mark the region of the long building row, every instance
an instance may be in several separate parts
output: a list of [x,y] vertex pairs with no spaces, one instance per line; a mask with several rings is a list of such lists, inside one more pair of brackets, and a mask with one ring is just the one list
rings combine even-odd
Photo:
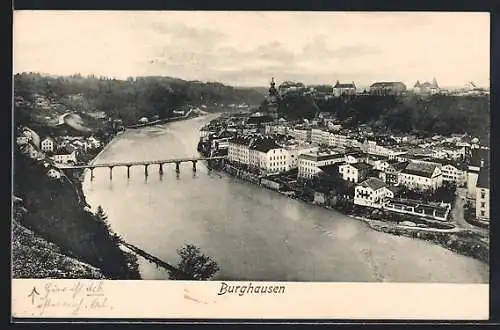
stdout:
[[[380,155],[369,153],[358,148],[354,149],[344,148],[324,148],[311,143],[297,144],[279,144],[271,137],[256,134],[233,138],[228,143],[228,160],[258,170],[263,176],[281,173],[297,169],[297,180],[311,180],[322,173],[330,174],[334,172],[341,176],[344,180],[356,185],[355,204],[381,207],[385,198],[392,198],[392,193],[390,187],[403,186],[411,189],[428,190],[435,190],[442,186],[444,182],[467,187],[469,197],[477,201],[476,213],[478,218],[489,219],[489,188],[487,168],[483,158],[474,157],[468,167],[462,163],[454,160],[432,159],[413,159],[411,155],[404,153],[399,153]],[[478,150],[473,154],[486,154],[485,150]],[[385,186],[386,190],[380,190],[379,185]],[[373,193],[367,195],[368,190]]]

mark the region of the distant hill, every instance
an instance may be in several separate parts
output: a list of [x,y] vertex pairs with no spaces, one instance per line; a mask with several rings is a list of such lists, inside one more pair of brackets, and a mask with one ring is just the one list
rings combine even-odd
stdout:
[[265,88],[234,87],[215,82],[189,81],[172,77],[154,76],[138,77],[122,80],[91,76],[85,77],[78,75],[59,77],[43,75],[36,73],[21,73],[14,75],[15,119],[19,122],[29,120],[50,125],[57,121],[58,116],[68,112],[82,114],[103,113],[109,117],[122,119],[125,124],[134,124],[142,117],[151,118],[155,116],[162,118],[172,117],[174,110],[185,106],[198,107],[204,106],[204,111],[214,111],[219,106],[224,106],[230,104],[246,104],[250,106],[257,106],[265,96]]

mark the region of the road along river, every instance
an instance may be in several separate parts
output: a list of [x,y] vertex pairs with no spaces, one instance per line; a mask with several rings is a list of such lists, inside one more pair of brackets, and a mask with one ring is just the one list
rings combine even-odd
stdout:
[[[258,280],[281,281],[415,282],[488,283],[489,266],[477,260],[457,254],[438,246],[421,240],[397,236],[372,230],[364,223],[334,211],[307,204],[214,171],[208,171],[204,164],[198,163],[197,172],[193,173],[191,163],[184,163],[177,177],[174,164],[164,166],[165,174],[160,179],[157,166],[150,166],[147,181],[142,166],[131,167],[131,178],[127,180],[126,167],[114,168],[112,182],[107,168],[94,169],[94,181],[87,172],[83,185],[87,201],[94,209],[100,204],[107,214],[112,228],[128,242],[172,264],[178,262],[176,250],[186,243],[194,243],[206,254],[213,256],[221,268],[216,280]],[[197,156],[196,150],[200,128],[215,116],[211,115],[188,120],[124,132],[96,158],[95,163],[123,161],[151,160]],[[140,258],[141,275],[145,279],[168,279],[168,274]]]

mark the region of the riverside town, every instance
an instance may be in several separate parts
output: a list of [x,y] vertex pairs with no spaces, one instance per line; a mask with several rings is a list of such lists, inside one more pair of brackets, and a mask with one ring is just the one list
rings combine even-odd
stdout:
[[[358,53],[346,56],[347,49],[364,49],[365,36],[351,32],[359,40],[359,46],[339,45],[324,35],[304,42],[279,40],[280,33],[268,32],[278,40],[267,45],[256,43],[254,51],[218,46],[219,37],[231,44],[231,29],[217,32],[184,23],[165,25],[164,31],[138,19],[137,34],[146,29],[151,37],[168,32],[202,64],[203,70],[189,62],[195,60],[172,47],[166,62],[152,60],[143,65],[147,74],[120,78],[99,69],[72,74],[43,74],[52,68],[34,68],[29,58],[19,57],[20,68],[13,76],[14,150],[12,269],[14,278],[45,278],[195,280],[221,281],[216,295],[283,294],[286,286],[262,285],[260,281],[488,283],[489,277],[490,209],[490,86],[468,70],[454,76],[418,56],[413,58],[415,70],[405,70],[404,61],[382,51],[372,60],[382,63],[364,75],[354,66],[308,67],[303,59],[351,63]],[[279,65],[252,69],[253,60],[264,63],[271,58],[283,61],[286,68]],[[213,42],[224,63],[208,50],[205,41]],[[449,56],[461,56],[458,51],[434,59],[445,66]],[[234,286],[233,280],[245,281],[249,284]],[[38,13],[40,18],[49,19],[50,13]],[[292,55],[286,46],[298,49]],[[182,60],[182,65],[165,63]],[[228,69],[208,69],[228,65]]]

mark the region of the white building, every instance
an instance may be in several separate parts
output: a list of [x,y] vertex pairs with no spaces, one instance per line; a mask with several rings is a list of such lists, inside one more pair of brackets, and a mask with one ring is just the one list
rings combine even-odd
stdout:
[[76,151],[74,151],[70,153],[59,153],[55,154],[51,157],[55,162],[63,164],[67,163],[72,162],[76,163],[77,159],[76,158]]
[[53,179],[57,179],[61,178],[61,172],[57,169],[53,167],[49,168],[49,169],[47,173],[47,177],[48,176]]
[[40,148],[40,138],[38,134],[34,131],[31,129],[27,127],[23,127],[22,130],[21,136],[23,136],[27,137],[29,141],[30,141],[38,148]]
[[411,189],[434,190],[441,186],[443,181],[443,178],[441,170],[441,165],[436,163],[425,162],[419,161],[411,161],[406,167],[399,175],[399,183]]
[[16,144],[19,145],[24,145],[28,144],[29,140],[28,137],[27,137],[23,135],[24,136],[20,136],[16,138]]
[[443,165],[441,169],[443,178],[443,182],[448,182],[456,184],[457,186],[461,186],[465,184],[467,180],[467,174],[466,170],[461,167],[461,166],[457,164],[448,163]]
[[345,147],[349,146],[348,139],[346,135],[342,134],[330,133],[329,136],[329,140],[328,145],[334,147]]
[[299,156],[303,154],[312,153],[316,153],[319,149],[319,147],[314,145],[306,144],[295,144],[293,145],[285,146],[286,151],[287,149],[288,155],[288,164],[290,169],[298,168],[298,164]]
[[288,161],[288,153],[286,149],[276,144],[272,139],[264,138],[259,138],[250,144],[249,151],[250,166],[260,169],[265,174],[276,174],[282,172],[288,171],[290,168]]
[[367,155],[366,159],[366,163],[372,166],[375,170],[384,171],[389,165],[389,161],[388,157],[384,156],[376,155]]
[[488,168],[482,168],[479,175],[476,187],[477,187],[476,192],[476,218],[483,220],[489,220],[490,216],[490,198],[489,177]]
[[289,130],[288,133],[291,136],[296,140],[303,143],[304,142],[311,142],[311,130],[307,129],[296,128]]
[[323,130],[319,128],[314,128],[312,129],[311,130],[311,142],[318,145],[328,145],[329,143],[329,139],[330,133],[327,131]]
[[91,144],[93,148],[99,148],[101,146],[101,142],[97,139],[94,137],[92,136],[88,138],[87,141]]
[[418,79],[413,88],[413,92],[417,94],[432,94],[432,95],[440,93],[441,89],[439,87],[437,82],[435,78],[433,78],[432,83],[427,81],[423,83],[419,83]]
[[298,168],[298,178],[311,179],[321,171],[318,167],[322,166],[340,163],[344,160],[344,154],[337,152],[333,151],[321,152],[317,151],[317,152],[303,154],[299,155]]
[[365,140],[361,145],[361,150],[369,154],[377,155],[387,157],[392,160],[392,159],[396,159],[405,158],[405,155],[407,155],[408,151],[404,149],[396,147],[390,147],[379,145],[374,141]]
[[333,87],[333,92],[334,96],[338,97],[344,95],[355,95],[356,93],[356,87],[354,83],[355,82],[349,83],[341,83],[337,80],[335,85]]
[[394,196],[393,191],[389,189],[385,183],[378,179],[374,178],[368,178],[368,179],[359,184],[355,187],[354,204],[367,207],[378,208],[382,208],[388,198],[393,198]]
[[45,152],[53,152],[55,148],[55,141],[51,137],[47,137],[41,141],[41,150]]
[[343,160],[347,163],[352,164],[364,161],[366,160],[366,154],[365,154],[361,152],[349,152],[345,154],[345,159]]
[[343,179],[350,182],[357,183],[364,180],[367,176],[369,172],[372,168],[372,166],[366,163],[362,162],[357,162],[359,163],[343,164],[339,166],[339,172]]
[[250,148],[249,150],[250,145],[254,140],[254,138],[246,136],[248,137],[237,137],[232,140],[228,142],[228,159],[233,162],[249,165],[250,163]]

